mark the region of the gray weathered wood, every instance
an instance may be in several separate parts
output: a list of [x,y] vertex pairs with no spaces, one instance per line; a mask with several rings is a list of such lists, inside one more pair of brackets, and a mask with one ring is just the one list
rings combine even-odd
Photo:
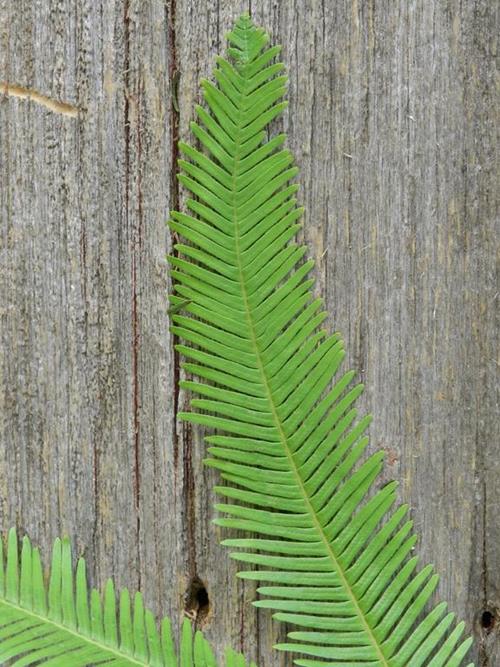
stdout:
[[[202,469],[202,432],[175,421],[175,411],[187,401],[178,391],[179,364],[168,335],[166,254],[172,244],[164,225],[169,210],[184,199],[173,176],[177,137],[187,138],[200,76],[208,76],[233,19],[248,8],[279,44],[290,73],[289,110],[275,128],[285,129],[300,168],[301,198],[307,208],[303,234],[317,263],[318,290],[325,298],[332,326],[344,333],[350,362],[367,386],[361,408],[374,414],[371,445],[388,451],[384,479],[400,479],[400,498],[412,506],[423,562],[433,561],[441,575],[440,593],[477,636],[471,659],[490,667],[500,663],[500,569],[497,280],[496,169],[494,152],[496,15],[490,0],[472,2],[264,1],[260,3],[190,0],[0,1],[0,341],[0,513],[2,530],[15,523],[46,550],[56,534],[68,533],[88,559],[94,584],[113,574],[119,586],[140,587],[153,611],[182,617],[190,582],[197,576],[207,587],[211,608],[196,619],[221,650],[227,642],[267,665],[286,661],[270,650],[283,631],[251,607],[254,586],[234,579],[235,567],[217,545],[219,534],[211,524],[215,472]],[[481,613],[488,609],[498,621],[489,633],[480,627]],[[172,100],[177,86],[180,114]]]

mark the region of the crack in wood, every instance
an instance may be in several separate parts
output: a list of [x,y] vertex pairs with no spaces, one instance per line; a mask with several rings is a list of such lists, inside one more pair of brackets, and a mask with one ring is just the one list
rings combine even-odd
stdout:
[[[169,66],[169,77],[172,94],[175,98],[176,104],[172,103],[170,111],[171,117],[171,169],[170,192],[170,209],[175,211],[179,207],[179,186],[177,178],[177,163],[179,155],[178,143],[179,137],[179,109],[177,97],[179,85],[180,73],[178,67],[178,61],[176,43],[176,0],[171,0],[165,5],[166,17],[166,23],[168,27],[168,40],[171,51],[171,56]],[[176,416],[178,412],[180,390],[179,386],[180,376],[180,368],[179,353],[174,349],[179,340],[174,334],[173,339],[173,411]],[[173,439],[173,454],[174,470],[177,471],[179,452],[179,441],[175,419],[174,418]],[[172,247],[172,255],[177,256],[176,248]],[[175,243],[175,236],[172,236],[173,246]]]
[[[180,445],[182,444],[182,493],[184,520],[186,527],[187,569],[192,580],[197,580],[197,553],[195,528],[196,524],[195,501],[195,478],[193,468],[193,443],[191,425],[182,422],[180,439],[178,435],[175,420],[174,422],[173,445],[173,454],[174,470],[177,475]],[[171,158],[170,209],[178,210],[180,202],[180,190],[177,175],[177,166],[179,155],[179,150],[178,146],[180,117],[178,99],[171,105]],[[176,15],[177,9],[176,0],[170,0],[166,9],[168,13],[167,21],[168,29],[168,36],[171,49],[171,56],[169,70],[170,87],[174,102],[174,98],[179,90],[180,73],[178,66],[176,23]],[[179,354],[175,348],[179,342],[178,335],[173,335],[173,391],[174,415],[178,414],[180,399],[180,365]],[[178,251],[172,247],[172,254],[177,257]],[[172,245],[178,242],[174,232]],[[195,623],[202,620],[196,616]]]
[[77,107],[66,102],[62,102],[49,97],[35,90],[0,80],[0,93],[7,96],[30,100],[46,108],[55,113],[71,117],[77,117],[79,112]]
[[[142,576],[140,540],[141,527],[140,504],[141,489],[140,466],[140,411],[139,388],[139,342],[140,338],[138,317],[137,298],[137,239],[141,232],[134,227],[130,232],[130,215],[131,157],[131,110],[130,77],[130,3],[126,0],[123,10],[124,52],[123,74],[124,78],[124,116],[123,120],[124,132],[125,177],[124,181],[125,215],[126,227],[131,236],[131,289],[132,293],[131,312],[131,329],[132,402],[133,436],[133,487],[136,516],[138,579],[138,589],[142,587]],[[139,201],[139,228],[141,223],[142,209],[142,203]],[[141,185],[139,179],[138,188],[138,197],[141,198]],[[140,153],[140,143],[137,151]]]

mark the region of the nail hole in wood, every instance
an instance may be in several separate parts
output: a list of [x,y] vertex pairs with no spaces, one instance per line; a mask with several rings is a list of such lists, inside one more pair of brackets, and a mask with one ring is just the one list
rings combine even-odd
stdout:
[[191,581],[185,596],[185,615],[194,621],[199,625],[201,623],[205,620],[209,612],[210,604],[208,592],[204,583],[199,577],[194,577]]
[[487,632],[489,632],[494,628],[496,620],[495,615],[489,610],[484,610],[481,615],[480,623],[482,628]]

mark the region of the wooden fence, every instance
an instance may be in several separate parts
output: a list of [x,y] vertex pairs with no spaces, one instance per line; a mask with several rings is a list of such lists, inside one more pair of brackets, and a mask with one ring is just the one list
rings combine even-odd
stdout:
[[306,207],[303,235],[316,262],[317,291],[324,296],[332,327],[343,332],[351,364],[367,386],[361,408],[374,414],[371,445],[387,450],[384,477],[400,479],[400,498],[412,506],[423,562],[432,561],[442,576],[439,591],[477,637],[472,657],[482,666],[500,665],[500,465],[498,419],[498,287],[495,274],[498,234],[495,228],[495,58],[498,27],[495,3],[490,0],[281,0],[169,0],[0,0],[0,526],[4,531],[13,523],[47,551],[55,535],[69,534],[88,560],[92,581],[98,586],[111,574],[119,585],[142,590],[152,610],[181,619],[186,607],[220,649],[229,642],[266,666],[284,662],[270,647],[282,630],[250,605],[255,586],[235,579],[235,566],[218,545],[219,530],[212,526],[215,472],[201,468],[204,451],[200,431],[175,421],[176,410],[187,402],[178,388],[179,360],[173,351],[167,314],[168,275],[165,258],[173,243],[165,225],[169,209],[182,205],[184,194],[175,180],[176,139],[188,137],[201,76],[210,76],[214,56],[225,48],[224,35],[239,12],[248,10],[282,47],[290,75],[289,108],[277,129],[284,129],[300,168],[300,198]]

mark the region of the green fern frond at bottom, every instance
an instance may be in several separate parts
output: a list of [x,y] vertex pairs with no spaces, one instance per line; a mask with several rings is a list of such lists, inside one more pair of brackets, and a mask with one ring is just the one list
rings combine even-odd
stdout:
[[[162,620],[159,633],[153,613],[144,608],[141,593],[135,593],[133,606],[127,589],[121,590],[118,606],[112,580],[107,581],[103,599],[95,588],[89,594],[84,558],[79,559],[74,577],[69,539],[55,539],[48,588],[45,584],[39,550],[33,547],[27,537],[23,538],[20,559],[16,531],[12,528],[8,534],[6,563],[4,559],[2,542],[0,538],[0,661],[16,660],[10,664],[16,667],[38,664],[53,667],[84,667],[90,664],[118,667],[144,666],[159,667],[216,667],[217,663],[213,651],[201,632],[193,633],[188,619],[183,622],[179,651],[177,655],[168,617]],[[228,649],[226,653],[226,667],[246,667],[247,663],[242,655]]]

